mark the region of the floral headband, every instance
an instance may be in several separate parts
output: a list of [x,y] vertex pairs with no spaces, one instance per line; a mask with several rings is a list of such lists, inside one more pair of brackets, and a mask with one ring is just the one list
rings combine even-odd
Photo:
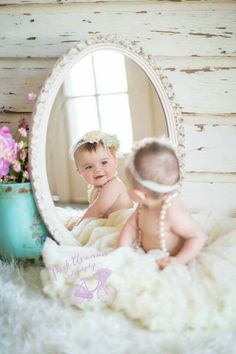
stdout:
[[72,150],[73,157],[78,148],[88,143],[92,143],[90,144],[97,143],[97,144],[101,143],[106,147],[112,152],[114,153],[119,149],[120,145],[119,141],[116,135],[109,134],[101,131],[99,130],[95,130],[87,133],[76,143]]
[[154,142],[160,144],[169,148],[175,152],[175,147],[168,139],[164,137],[158,138],[153,138],[149,137],[141,140],[135,143],[133,147],[133,152],[129,158],[127,166],[133,177],[136,181],[137,182],[144,187],[155,192],[162,193],[168,193],[179,189],[179,183],[177,183],[173,185],[166,185],[162,184],[149,180],[144,179],[140,176],[136,170],[134,163],[134,158],[137,151],[141,148],[145,147],[146,145]]

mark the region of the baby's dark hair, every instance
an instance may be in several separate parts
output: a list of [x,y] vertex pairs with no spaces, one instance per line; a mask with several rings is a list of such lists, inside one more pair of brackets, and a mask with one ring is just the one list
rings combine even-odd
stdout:
[[[87,142],[80,146],[76,149],[75,148],[74,154],[79,150],[77,149],[86,150],[90,152],[95,151],[96,151],[98,146],[101,144],[103,147],[104,145],[102,141],[98,141],[100,142],[92,142],[94,143]],[[83,141],[84,140],[80,140],[78,143],[78,145],[82,143]]]
[[[179,182],[180,178],[180,169],[178,159],[173,148],[172,148],[166,144],[156,141],[151,141],[140,147],[134,152],[133,159],[133,166],[135,170],[142,179],[152,181],[164,185],[173,185]],[[159,198],[163,194],[158,192],[150,191],[151,195],[155,198]],[[133,179],[133,181],[136,186],[140,184]]]
[[83,139],[81,140],[79,140],[75,146],[73,148],[72,153],[72,157],[75,163],[76,163],[76,154],[79,150],[82,151],[84,150],[90,152],[96,152],[97,148],[101,145],[104,149],[108,149],[109,150],[111,154],[115,156],[115,152],[113,148],[107,147],[105,145],[102,140],[100,140],[97,142],[90,143],[90,142],[83,143]]

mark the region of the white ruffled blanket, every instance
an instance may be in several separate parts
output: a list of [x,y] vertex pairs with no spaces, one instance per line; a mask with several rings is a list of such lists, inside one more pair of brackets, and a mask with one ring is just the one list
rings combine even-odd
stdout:
[[188,265],[172,265],[160,272],[154,260],[163,256],[161,250],[153,250],[147,253],[127,247],[113,250],[121,228],[133,209],[115,212],[107,219],[85,219],[73,232],[78,241],[78,246],[58,245],[48,237],[45,243],[42,253],[46,268],[41,271],[41,276],[44,292],[52,297],[59,297],[67,304],[71,304],[81,309],[108,307],[124,313],[131,319],[136,320],[145,327],[153,331],[166,330],[174,330],[178,331],[189,328],[213,328],[236,329],[236,220],[225,216],[220,221],[218,216],[199,215],[197,219],[208,235],[207,244],[197,258]]

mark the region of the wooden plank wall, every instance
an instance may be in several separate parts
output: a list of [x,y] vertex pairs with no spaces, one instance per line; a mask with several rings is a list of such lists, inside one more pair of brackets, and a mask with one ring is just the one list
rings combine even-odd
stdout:
[[83,40],[94,34],[116,34],[130,41],[134,41],[156,57],[172,84],[176,95],[176,100],[181,106],[184,118],[186,137],[186,174],[183,189],[183,197],[191,210],[200,210],[208,208],[217,209],[222,208],[232,213],[236,213],[236,61],[236,1],[230,1],[130,1],[120,1],[42,0],[0,0],[0,93],[1,121],[15,121],[21,114],[30,117],[33,103],[27,100],[27,93],[32,91],[37,93],[58,57],[79,40]]

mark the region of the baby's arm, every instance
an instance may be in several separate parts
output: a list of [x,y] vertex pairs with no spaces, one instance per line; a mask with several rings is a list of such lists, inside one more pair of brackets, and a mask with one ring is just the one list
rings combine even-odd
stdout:
[[185,264],[189,262],[196,257],[204,245],[206,239],[205,235],[197,224],[194,220],[184,208],[180,200],[174,200],[171,208],[168,212],[168,217],[170,225],[172,232],[182,237],[185,241],[182,247],[175,257],[168,257],[158,262],[160,268],[163,268],[170,263],[178,262],[179,263]]
[[72,217],[67,223],[66,227],[70,231],[76,226],[78,226],[83,219],[91,217],[103,217],[105,213],[109,210],[116,200],[121,193],[122,192],[120,183],[116,180],[111,180],[104,185],[100,188],[95,190],[90,188],[89,193],[89,202],[92,202],[87,209],[82,217]]
[[131,246],[133,243],[137,235],[137,227],[136,223],[137,215],[137,210],[135,210],[135,211],[128,219],[121,230],[117,244],[117,249],[118,247],[127,246]]
[[101,189],[98,195],[92,203],[88,208],[83,216],[80,220],[79,222],[86,218],[93,217],[103,217],[106,213],[112,206],[121,193],[121,189],[120,184],[117,180],[113,179],[105,184]]

